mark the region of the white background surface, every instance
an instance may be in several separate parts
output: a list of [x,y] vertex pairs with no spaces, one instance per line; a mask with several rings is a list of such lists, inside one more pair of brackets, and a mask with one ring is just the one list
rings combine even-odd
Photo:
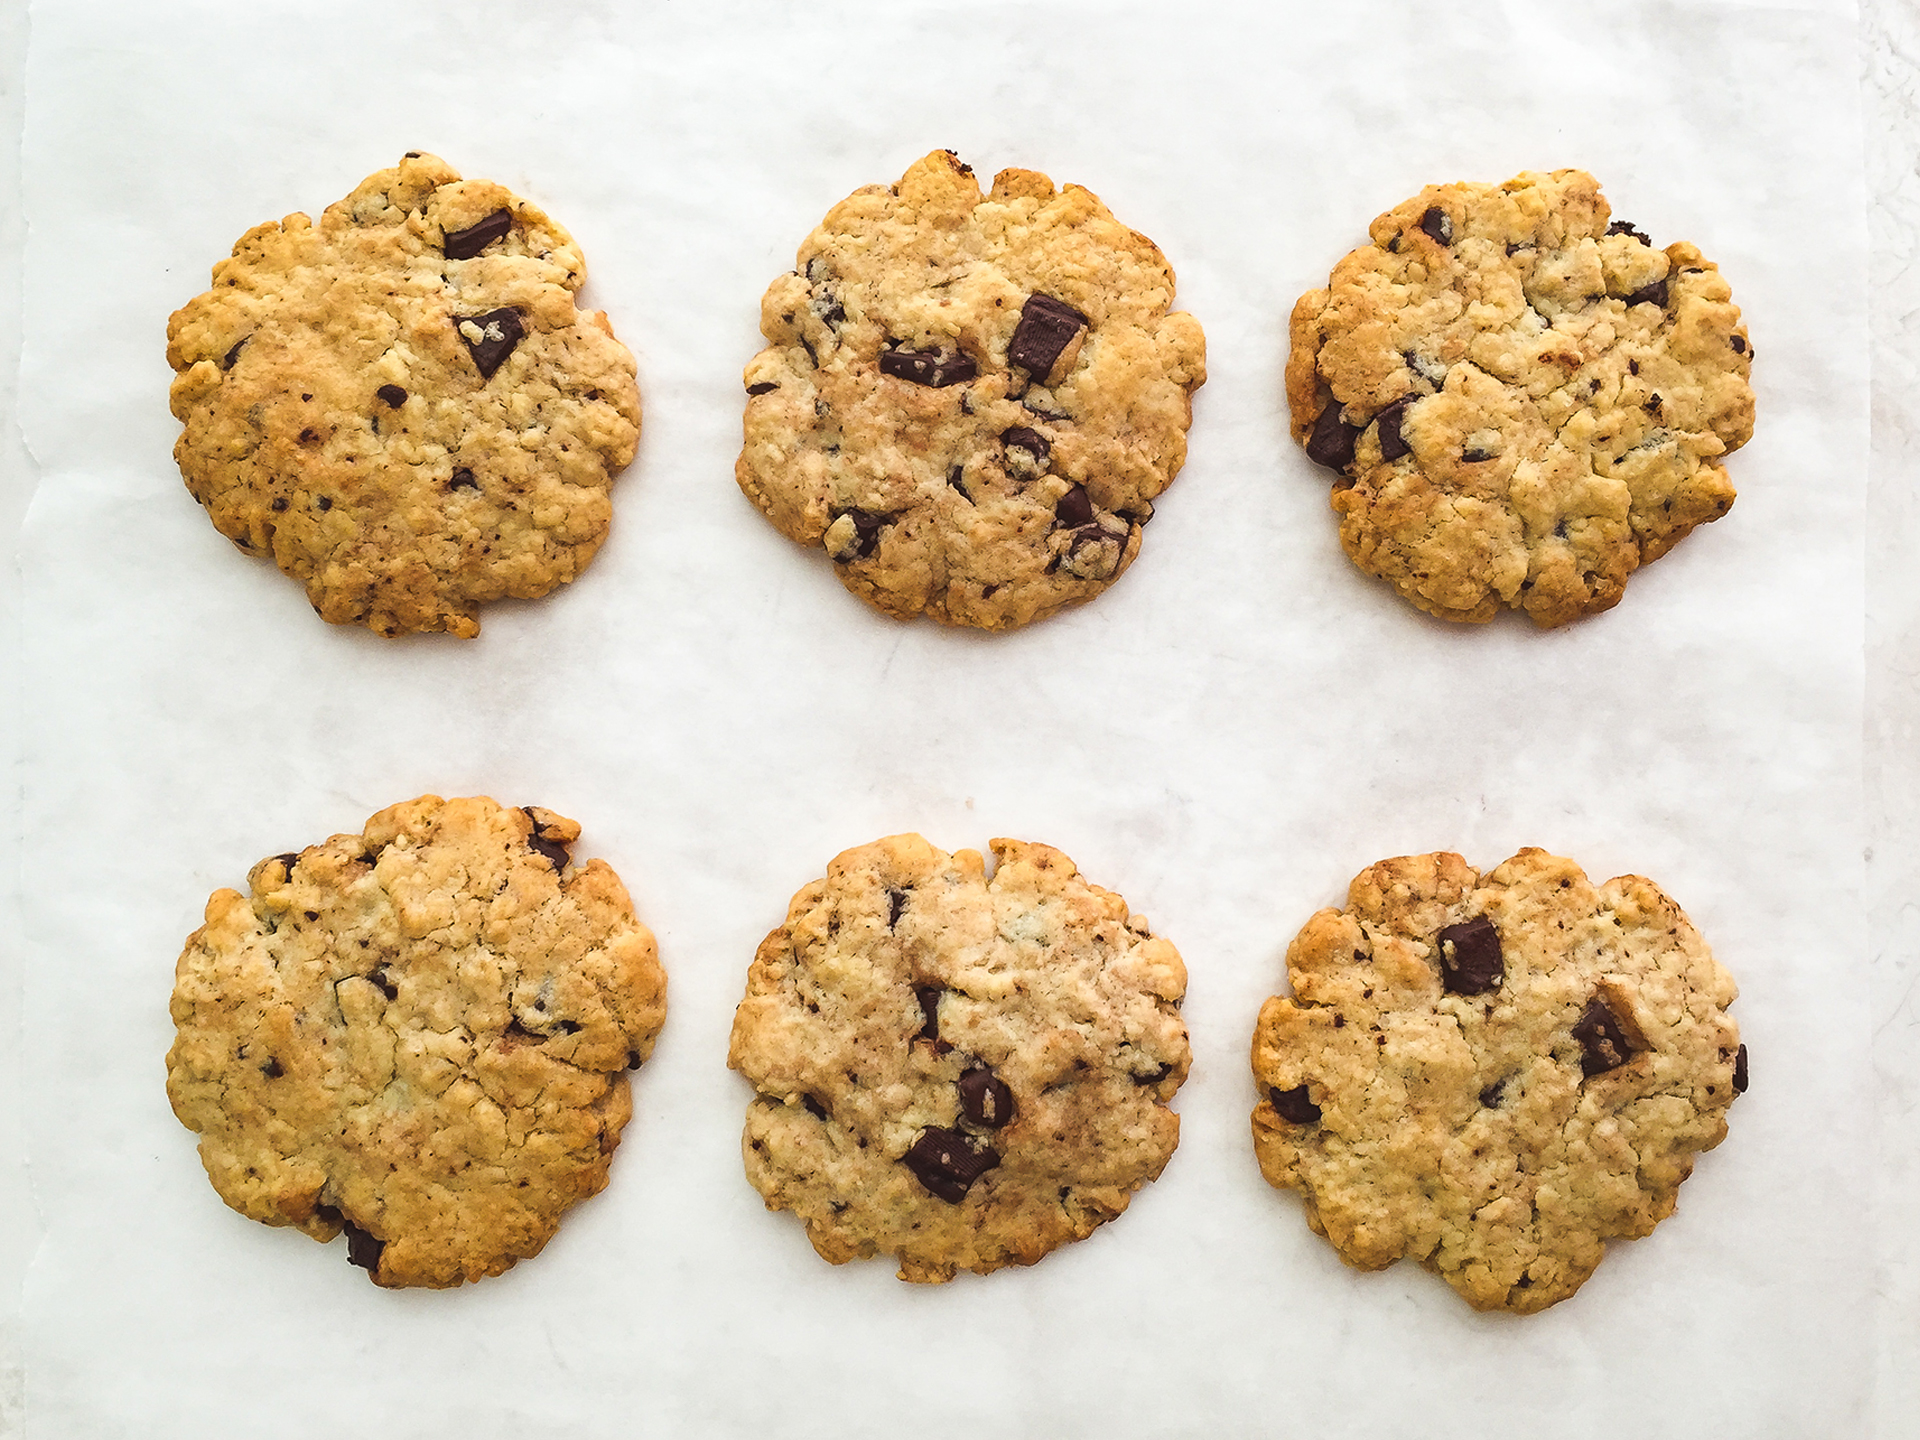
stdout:
[[[36,4],[24,86],[24,338],[7,524],[27,506],[7,650],[23,789],[8,1006],[26,1166],[6,1176],[6,1258],[22,1279],[0,1419],[36,1436],[546,1434],[1321,1434],[1912,1433],[1916,1202],[1913,855],[1913,504],[1902,468],[1914,438],[1912,10],[1831,6],[1406,4],[1184,11],[1085,5],[730,7],[195,8]],[[509,1276],[449,1294],[377,1292],[331,1248],[245,1222],[218,1204],[161,1090],[172,961],[210,889],[425,789],[543,803],[579,818],[661,938],[673,1009],[607,1190]],[[1755,1084],[1655,1237],[1615,1251],[1579,1297],[1531,1320],[1478,1316],[1417,1267],[1354,1275],[1259,1178],[1247,1140],[1246,1036],[1292,931],[1372,858],[1445,846],[1489,866],[1526,842],[1655,878],[1685,905],[1739,979]],[[1087,184],[1166,250],[1210,342],[1189,460],[1130,575],[1092,606],[1005,638],[889,623],[764,524],[729,479],[760,293],[829,204],[937,146]],[[249,224],[326,204],[412,147],[531,196],[576,233],[592,268],[588,293],[639,357],[648,424],[606,547],[582,581],[540,603],[489,610],[479,641],[385,640],[320,625],[293,584],[218,538],[177,480],[161,332]],[[1287,309],[1384,210],[1428,181],[1581,164],[1655,241],[1693,238],[1726,270],[1754,335],[1760,427],[1733,465],[1737,507],[1635,580],[1615,612],[1546,636],[1521,621],[1465,631],[1423,619],[1339,556],[1323,478],[1287,441],[1279,385]],[[909,1289],[881,1262],[832,1270],[742,1180],[736,1143],[747,1087],[723,1069],[726,1030],[754,944],[837,849],[909,827],[952,849],[1006,833],[1056,843],[1182,946],[1196,1059],[1179,1154],[1124,1218],[1031,1270]],[[0,303],[0,383],[13,357],[13,315]],[[1873,196],[1862,186],[1861,58]]]

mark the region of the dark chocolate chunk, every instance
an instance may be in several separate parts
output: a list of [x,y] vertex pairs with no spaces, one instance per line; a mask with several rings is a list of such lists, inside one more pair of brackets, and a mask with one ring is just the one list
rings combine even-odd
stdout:
[[262,1073],[268,1078],[279,1078],[285,1074],[284,1068],[276,1057],[270,1057],[268,1063],[260,1068]]
[[321,442],[322,437],[318,432],[309,427],[302,430],[298,437],[299,444],[310,447]]
[[1309,458],[1319,465],[1336,470],[1345,470],[1352,462],[1360,428],[1347,424],[1343,417],[1341,404],[1330,396],[1315,422],[1306,447]]
[[1747,1046],[1742,1042],[1736,1053],[1732,1078],[1732,1086],[1736,1094],[1744,1093],[1748,1087],[1749,1081]]
[[270,508],[275,512],[283,512],[288,509],[289,501],[284,497],[275,497],[270,504]]
[[1438,932],[1437,940],[1444,990],[1449,993],[1473,995],[1497,990],[1504,978],[1504,966],[1498,933],[1491,920],[1484,915],[1463,923],[1445,927]]
[[947,478],[947,483],[965,499],[972,503],[964,484],[964,465],[956,464],[950,468]]
[[1303,1084],[1293,1089],[1283,1091],[1274,1086],[1269,1088],[1269,1098],[1275,1110],[1282,1119],[1294,1124],[1308,1124],[1316,1122],[1321,1118],[1322,1110],[1310,1100],[1308,1085]]
[[[500,308],[483,314],[454,316],[454,324],[483,379],[489,379],[505,362],[525,333],[524,326],[517,311],[511,308]],[[469,323],[478,326],[482,333],[479,341],[468,339],[463,327]]]
[[570,855],[567,843],[548,838],[545,827],[534,817],[530,807],[522,807],[533,827],[528,839],[528,846],[548,861],[558,874],[570,863]]
[[1016,426],[1003,431],[999,438],[1006,447],[1023,449],[1040,462],[1046,461],[1050,453],[1051,445],[1049,440],[1038,432],[1028,427]]
[[1652,243],[1649,237],[1638,229],[1630,222],[1622,220],[1614,220],[1609,224],[1605,233],[1609,235],[1625,234],[1650,247]]
[[627,1070],[638,1070],[643,1065],[643,1058],[639,1050],[630,1050],[626,1066]]
[[312,910],[305,910],[303,913],[305,919],[309,922],[317,921],[320,912]]
[[403,405],[408,397],[408,392],[399,385],[389,383],[379,387],[376,393],[377,397],[390,407],[396,409]]
[[963,1201],[971,1184],[982,1174],[1000,1163],[1000,1155],[990,1147],[981,1144],[977,1149],[964,1133],[941,1127],[928,1127],[903,1156],[903,1160],[929,1192],[947,1202],[957,1204]]
[[1165,1079],[1172,1073],[1173,1067],[1170,1063],[1164,1063],[1152,1071],[1144,1074],[1136,1073],[1130,1077],[1137,1086],[1145,1087],[1158,1084]]
[[1391,404],[1381,411],[1377,417],[1379,441],[1383,459],[1390,461],[1400,459],[1411,452],[1402,432],[1402,422],[1410,400],[1404,398]]
[[512,215],[508,209],[502,208],[492,213],[471,227],[444,235],[443,250],[447,259],[463,260],[475,257],[491,242],[505,235],[512,226]]
[[1625,303],[1630,307],[1645,303],[1650,303],[1664,308],[1668,300],[1668,281],[1662,278],[1625,297]]
[[766,394],[778,389],[778,382],[759,382],[746,386],[746,393],[750,396],[758,396]]
[[957,1082],[961,1107],[967,1119],[980,1126],[995,1129],[1001,1128],[1011,1120],[1016,1109],[1011,1089],[986,1067],[976,1067],[965,1072]]
[[1080,330],[1091,323],[1086,315],[1050,296],[1036,293],[1029,296],[1008,347],[1008,362],[1038,377],[1046,376]]
[[903,889],[894,889],[889,891],[890,911],[888,924],[890,929],[896,926],[907,904],[908,892]]
[[220,363],[220,368],[224,371],[230,371],[236,363],[242,349],[249,337],[242,337],[228,350]]
[[481,488],[470,469],[462,467],[454,471],[449,484],[451,489],[469,489],[477,491]]
[[1736,353],[1745,353],[1747,349],[1747,342],[1744,336],[1735,334],[1730,337],[1730,344]]
[[1450,246],[1453,238],[1453,223],[1445,210],[1438,206],[1432,206],[1424,212],[1419,222],[1419,228],[1437,243],[1443,246]]
[[300,857],[300,852],[285,852],[275,857],[290,873],[294,865]]
[[852,517],[856,533],[856,544],[851,557],[839,556],[840,559],[853,558],[863,559],[871,556],[877,546],[881,530],[891,517],[880,514],[857,510],[850,510],[843,513]]
[[971,357],[961,352],[893,350],[883,351],[879,358],[879,369],[885,374],[931,388],[942,388],[973,379],[977,376],[977,366]]
[[1082,526],[1092,521],[1094,514],[1092,503],[1084,487],[1076,483],[1056,503],[1055,509],[1056,523],[1065,526]]
[[331,497],[323,495],[318,498],[317,504],[319,509],[323,512],[330,511],[334,503]]
[[1643,408],[1650,413],[1657,416],[1662,402],[1662,396],[1655,391],[1643,404]]
[[829,1114],[825,1106],[812,1094],[808,1093],[802,1095],[802,1103],[805,1108],[818,1119],[825,1120],[829,1118]]
[[1499,1106],[1507,1080],[1503,1078],[1483,1088],[1479,1095],[1479,1101],[1482,1106],[1488,1108],[1495,1108]]
[[350,1264],[366,1270],[370,1273],[377,1272],[385,1243],[350,1220],[342,1217],[341,1223],[348,1240],[348,1257]]
[[369,981],[378,987],[389,1001],[398,997],[398,988],[391,980],[388,972],[383,965],[375,968],[368,976]]
[[1637,359],[1630,359],[1628,365],[1629,375],[1637,377],[1640,373],[1640,366]]
[[1632,1053],[1632,1047],[1618,1019],[1597,994],[1588,1003],[1571,1032],[1582,1048],[1581,1064],[1584,1075],[1589,1077],[1610,1071],[1627,1063]]
[[924,1018],[923,1026],[916,1034],[915,1039],[938,1040],[938,1008],[941,996],[945,993],[942,987],[934,986],[915,987],[916,997]]
[[1495,458],[1495,452],[1476,446],[1467,446],[1462,453],[1462,460],[1469,463],[1479,463]]

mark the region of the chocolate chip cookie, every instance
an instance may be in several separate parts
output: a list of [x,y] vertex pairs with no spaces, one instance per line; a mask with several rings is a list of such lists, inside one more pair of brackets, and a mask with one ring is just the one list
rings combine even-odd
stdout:
[[1482,877],[1455,853],[1382,860],[1354,879],[1345,911],[1322,910],[1303,927],[1286,954],[1294,998],[1266,1000],[1253,1038],[1252,1065],[1261,1100],[1252,1116],[1255,1151],[1268,1182],[1303,1195],[1308,1223],[1352,1266],[1372,1271],[1411,1256],[1438,1273],[1476,1308],[1533,1313],[1572,1295],[1603,1259],[1608,1238],[1645,1236],[1671,1212],[1696,1155],[1726,1136],[1725,1110],[1747,1085],[1747,1053],[1726,1010],[1737,991],[1683,911],[1648,879],[1626,875],[1596,888],[1572,861],[1528,848]]
[[1191,394],[1205,379],[1204,335],[1190,314],[1170,312],[1175,276],[1157,246],[1116,220],[1092,193],[1027,170],[1003,170],[984,197],[968,166],[938,150],[911,167],[896,186],[866,186],[835,207],[799,250],[796,270],[775,280],[763,299],[761,330],[770,343],[746,369],[745,441],[735,472],[741,488],[791,540],[824,549],[845,586],[890,615],[1001,630],[1042,618],[1109,587],[1135,559],[1154,504],[1184,463]]
[[1662,556],[1696,526],[1724,516],[1736,495],[1721,460],[1752,435],[1751,347],[1725,280],[1691,243],[1656,248],[1634,225],[1614,220],[1593,176],[1565,170],[1523,174],[1501,185],[1459,184],[1432,187],[1372,222],[1371,241],[1338,263],[1327,288],[1307,292],[1294,308],[1286,383],[1294,436],[1314,461],[1337,472],[1332,497],[1346,554],[1424,611],[1450,621],[1485,622],[1503,606],[1522,609],[1541,627],[1553,627],[1616,605],[1633,570]]
[[225,536],[303,583],[313,607],[329,622],[363,624],[386,636],[425,631],[478,634],[477,606],[492,599],[540,597],[581,573],[609,531],[612,477],[633,459],[641,420],[633,359],[601,313],[575,309],[586,266],[570,235],[537,207],[493,182],[463,179],[439,157],[417,153],[368,179],[314,223],[304,213],[251,229],[213,272],[213,287],[172,316],[168,331],[172,410],[185,427],[174,451],[188,488]]
[[1125,1211],[1133,1191],[1159,1175],[1178,1142],[1178,1118],[1167,1106],[1186,1076],[1191,1055],[1178,1009],[1187,979],[1180,955],[1117,895],[1084,882],[1067,856],[1045,845],[993,840],[994,873],[974,850],[945,854],[917,835],[898,835],[846,852],[794,897],[786,921],[759,946],[732,1029],[729,1063],[755,1085],[742,1143],[747,1175],[771,1209],[795,1211],[819,1254],[835,1264],[884,1252],[898,1258],[900,1279],[926,1283],[1033,1262]]
[[665,982],[654,943],[605,861],[571,862],[579,825],[545,809],[427,796],[376,813],[362,832],[263,860],[250,871],[250,895],[218,890],[178,963],[171,1011],[178,1035],[168,1057],[168,1095],[181,1122],[201,1135],[200,1154],[217,1193],[241,1214],[329,1241],[345,1230],[350,1260],[383,1287],[445,1287],[499,1273],[542,1249],[571,1205],[600,1191],[631,1107],[627,1070],[646,1060],[665,1016]]

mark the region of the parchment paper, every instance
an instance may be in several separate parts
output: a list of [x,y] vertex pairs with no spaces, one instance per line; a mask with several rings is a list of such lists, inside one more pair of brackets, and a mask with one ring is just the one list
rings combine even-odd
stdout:
[[[33,7],[24,163],[28,241],[21,422],[41,478],[23,534],[27,1149],[43,1237],[26,1281],[29,1434],[37,1436],[848,1435],[1857,1434],[1870,1360],[1866,1001],[1859,908],[1863,498],[1867,440],[1863,208],[1850,5],[1366,3],[1199,8],[1064,4],[138,6],[100,1]],[[242,884],[248,866],[425,790],[544,804],[579,818],[660,937],[673,1007],[605,1194],[575,1210],[546,1252],[504,1277],[450,1293],[381,1293],[329,1249],[224,1209],[162,1092],[172,963],[211,889]],[[1654,1237],[1619,1247],[1577,1298],[1533,1319],[1478,1316],[1417,1266],[1351,1273],[1253,1164],[1246,1042],[1293,931],[1377,857],[1449,847],[1488,867],[1526,843],[1656,879],[1685,906],[1740,981],[1754,1086]],[[1002,638],[886,621],[763,522],[730,480],[760,292],[831,203],[937,147],[1086,184],[1167,252],[1210,343],[1189,461],[1123,582],[1091,606]],[[532,196],[577,235],[592,269],[587,295],[638,355],[648,422],[606,547],[582,580],[540,603],[489,609],[478,641],[388,640],[319,623],[294,584],[216,535],[172,466],[163,324],[249,225],[328,203],[413,148]],[[1581,165],[1655,242],[1692,238],[1724,268],[1753,332],[1760,425],[1732,466],[1738,505],[1634,580],[1618,610],[1548,635],[1521,621],[1465,630],[1424,619],[1340,556],[1324,479],[1288,441],[1280,385],[1287,312],[1384,210],[1428,182]],[[723,1067],[727,1029],[755,943],[838,849],[910,828],[951,849],[1005,834],[1055,843],[1182,947],[1195,1054],[1178,1154],[1123,1218],[1030,1270],[908,1288],[884,1261],[831,1269],[742,1179],[737,1139],[749,1089]]]

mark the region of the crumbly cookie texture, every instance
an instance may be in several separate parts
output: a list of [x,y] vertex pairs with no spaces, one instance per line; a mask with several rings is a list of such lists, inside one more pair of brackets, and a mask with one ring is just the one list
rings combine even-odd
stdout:
[[541,808],[509,809],[489,800],[424,797],[376,813],[360,833],[261,861],[249,874],[251,895],[216,891],[178,963],[171,1011],[178,1035],[168,1057],[168,1094],[179,1120],[201,1136],[199,1151],[216,1191],[241,1214],[327,1241],[346,1231],[349,1258],[382,1286],[449,1286],[498,1274],[542,1249],[571,1205],[600,1191],[631,1107],[627,1073],[650,1055],[665,1014],[665,981],[651,933],[637,920],[622,882],[603,861],[570,862],[578,824]]
[[1601,1262],[1608,1238],[1645,1236],[1671,1212],[1696,1155],[1725,1137],[1725,1109],[1747,1085],[1746,1051],[1726,1010],[1737,990],[1682,910],[1648,879],[1625,875],[1596,888],[1573,862],[1528,848],[1483,877],[1450,852],[1380,861],[1354,879],[1345,911],[1322,910],[1307,923],[1286,954],[1294,998],[1266,1000],[1253,1039],[1252,1066],[1262,1099],[1252,1116],[1255,1151],[1268,1182],[1303,1195],[1308,1222],[1352,1266],[1372,1271],[1409,1256],[1437,1272],[1476,1308],[1534,1313],[1571,1295]]
[[536,598],[579,575],[604,539],[611,521],[610,484],[634,456],[641,419],[634,362],[602,313],[575,309],[586,266],[570,235],[537,207],[488,180],[464,180],[439,157],[417,153],[368,179],[314,223],[304,213],[251,229],[213,271],[213,288],[174,314],[167,329],[172,411],[185,427],[174,452],[187,485],[223,535],[303,583],[314,609],[330,622],[363,624],[385,635],[438,630],[469,638],[479,632],[478,605],[505,597]]
[[943,852],[917,835],[898,835],[844,853],[794,897],[786,922],[760,945],[733,1026],[728,1063],[755,1085],[742,1143],[747,1175],[771,1209],[797,1213],[819,1255],[836,1264],[882,1252],[898,1257],[900,1279],[928,1283],[1035,1261],[1125,1211],[1133,1191],[1159,1175],[1178,1142],[1178,1118],[1167,1106],[1187,1074],[1191,1053],[1178,1009],[1187,981],[1180,955],[1117,895],[1084,882],[1067,856],[1045,845],[995,839],[992,879],[978,851]]
[[890,615],[1001,630],[1025,624],[1104,591],[1135,560],[1153,504],[1184,463],[1192,393],[1205,380],[1204,335],[1191,315],[1171,312],[1175,276],[1156,245],[1118,222],[1091,192],[1027,170],[1003,170],[984,197],[970,169],[948,151],[933,151],[892,186],[866,186],[835,206],[799,250],[796,270],[775,280],[763,299],[761,330],[770,343],[746,369],[745,441],[735,472],[741,488],[789,539],[825,550],[846,587]]
[[1656,248],[1630,224],[1614,221],[1592,175],[1564,170],[1523,174],[1501,185],[1434,185],[1373,222],[1370,242],[1338,263],[1327,287],[1304,294],[1293,311],[1286,383],[1294,436],[1317,462],[1340,472],[1331,495],[1345,552],[1362,570],[1386,580],[1420,609],[1448,621],[1485,622],[1505,606],[1522,609],[1541,627],[1557,626],[1616,605],[1632,571],[1664,554],[1696,526],[1726,514],[1736,495],[1720,460],[1752,435],[1751,347],[1725,280],[1691,243]]

